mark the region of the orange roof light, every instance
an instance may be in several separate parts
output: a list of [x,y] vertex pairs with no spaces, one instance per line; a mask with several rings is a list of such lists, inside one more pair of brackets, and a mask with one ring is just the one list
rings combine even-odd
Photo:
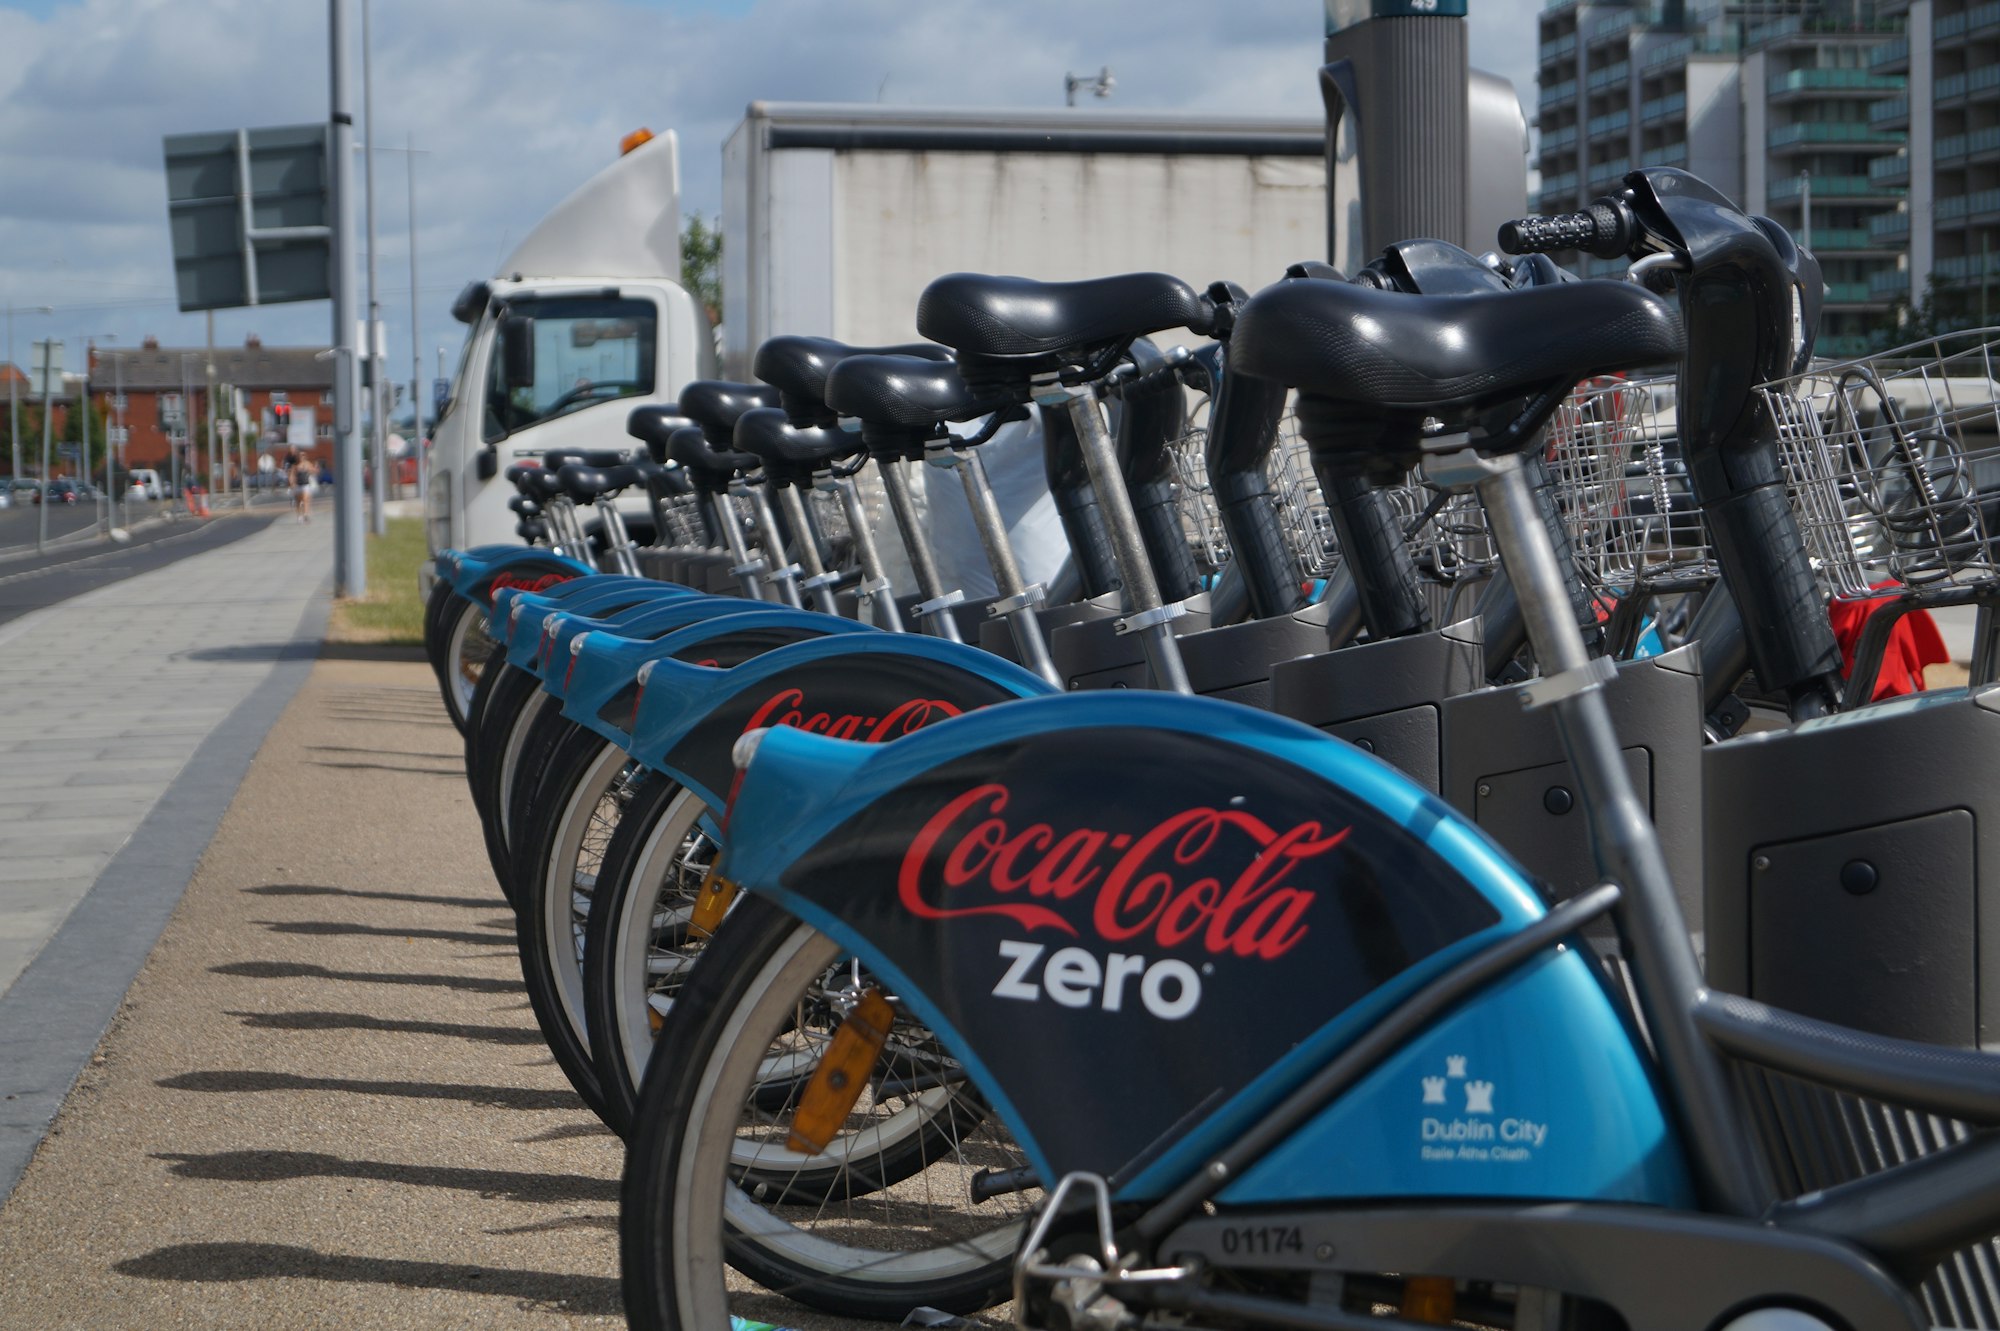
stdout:
[[642,127],[631,132],[622,138],[620,144],[620,156],[625,155],[652,140],[654,136],[648,128]]

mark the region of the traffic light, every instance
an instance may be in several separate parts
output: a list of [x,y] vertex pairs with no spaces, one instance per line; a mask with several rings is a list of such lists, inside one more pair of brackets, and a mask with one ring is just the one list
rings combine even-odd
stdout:
[[288,402],[279,402],[272,405],[273,418],[275,430],[280,437],[288,437],[292,408]]

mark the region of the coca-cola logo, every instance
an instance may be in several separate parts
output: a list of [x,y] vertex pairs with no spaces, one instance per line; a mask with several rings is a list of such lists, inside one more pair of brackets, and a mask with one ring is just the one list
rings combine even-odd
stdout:
[[1012,796],[1005,784],[989,783],[971,787],[945,804],[925,823],[902,857],[897,886],[900,903],[913,915],[929,921],[991,915],[1010,919],[1030,930],[1046,928],[1079,937],[1079,928],[1050,905],[1090,894],[1089,924],[1099,939],[1112,945],[1142,938],[1169,950],[1190,943],[1212,955],[1275,960],[1295,948],[1308,933],[1307,917],[1318,894],[1287,881],[1298,866],[1327,854],[1348,837],[1351,827],[1330,832],[1313,820],[1282,829],[1238,808],[1195,807],[1170,815],[1139,834],[1077,826],[1060,832],[1048,821],[1014,827],[1004,816]]
[[774,726],[785,726],[842,739],[873,743],[886,742],[962,714],[963,708],[938,698],[910,698],[878,716],[815,710],[808,702],[805,690],[791,686],[771,696],[754,711],[743,729],[747,731]]
[[489,599],[502,590],[511,589],[532,593],[542,591],[573,578],[574,574],[562,572],[553,572],[534,577],[522,577],[509,572],[502,572],[494,577],[489,585],[488,594]]

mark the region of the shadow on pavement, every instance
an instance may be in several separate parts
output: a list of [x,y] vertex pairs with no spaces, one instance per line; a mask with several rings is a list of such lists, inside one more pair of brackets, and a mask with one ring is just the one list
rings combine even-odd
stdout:
[[353,770],[375,770],[395,773],[440,776],[463,780],[462,765],[449,769],[418,768],[377,763],[328,761],[319,759],[311,759],[312,765],[329,768]]
[[227,1015],[238,1017],[245,1026],[257,1029],[292,1031],[358,1030],[455,1038],[488,1044],[539,1046],[545,1042],[538,1030],[513,1026],[493,1026],[379,1018],[365,1014],[318,1011],[300,1011],[273,1013],[257,1013],[230,1011]]
[[170,1162],[170,1172],[181,1178],[241,1182],[265,1182],[311,1178],[342,1178],[451,1189],[526,1202],[616,1201],[621,1186],[618,1179],[347,1159],[330,1154],[286,1151],[239,1151],[202,1155],[156,1153],[153,1158]]
[[273,897],[337,896],[366,899],[452,906],[470,909],[495,909],[504,903],[497,893],[492,897],[454,897],[347,888],[332,886],[304,884],[267,884],[240,889],[245,893]]
[[520,1144],[539,1143],[589,1137],[608,1137],[613,1135],[610,1128],[595,1118],[569,1124],[559,1125],[527,1137],[515,1139]]
[[219,1282],[287,1278],[482,1293],[527,1301],[580,1314],[616,1316],[624,1311],[617,1280],[457,1264],[396,1260],[387,1258],[323,1253],[305,1247],[259,1243],[199,1243],[167,1246],[114,1264],[117,1273],[138,1278],[195,1282]]
[[313,936],[352,936],[432,940],[480,946],[517,946],[516,930],[510,926],[504,933],[500,931],[475,932],[443,929],[382,927],[331,921],[251,921],[274,933]]
[[287,642],[234,644],[220,647],[196,649],[176,654],[174,659],[223,662],[271,662],[310,656],[313,650],[310,643]]
[[509,994],[522,992],[525,987],[521,980],[496,977],[454,976],[412,973],[344,972],[309,963],[251,961],[223,964],[211,968],[211,973],[252,978],[275,979],[321,978],[363,983],[398,984],[447,988],[480,993]]
[[214,1070],[175,1075],[153,1083],[161,1088],[209,1093],[334,1092],[402,1098],[454,1101],[492,1107],[526,1110],[575,1110],[582,1101],[573,1090],[442,1083],[389,1081],[310,1076],[253,1070]]
[[322,643],[320,653],[321,659],[347,661],[402,662],[423,662],[427,658],[421,645],[388,643],[330,642]]

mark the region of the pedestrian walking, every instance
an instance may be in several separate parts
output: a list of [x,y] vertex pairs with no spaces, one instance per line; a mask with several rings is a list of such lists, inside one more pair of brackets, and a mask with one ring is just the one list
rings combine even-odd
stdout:
[[295,512],[298,522],[310,523],[311,498],[315,482],[315,469],[310,458],[302,452],[294,452],[289,462]]

